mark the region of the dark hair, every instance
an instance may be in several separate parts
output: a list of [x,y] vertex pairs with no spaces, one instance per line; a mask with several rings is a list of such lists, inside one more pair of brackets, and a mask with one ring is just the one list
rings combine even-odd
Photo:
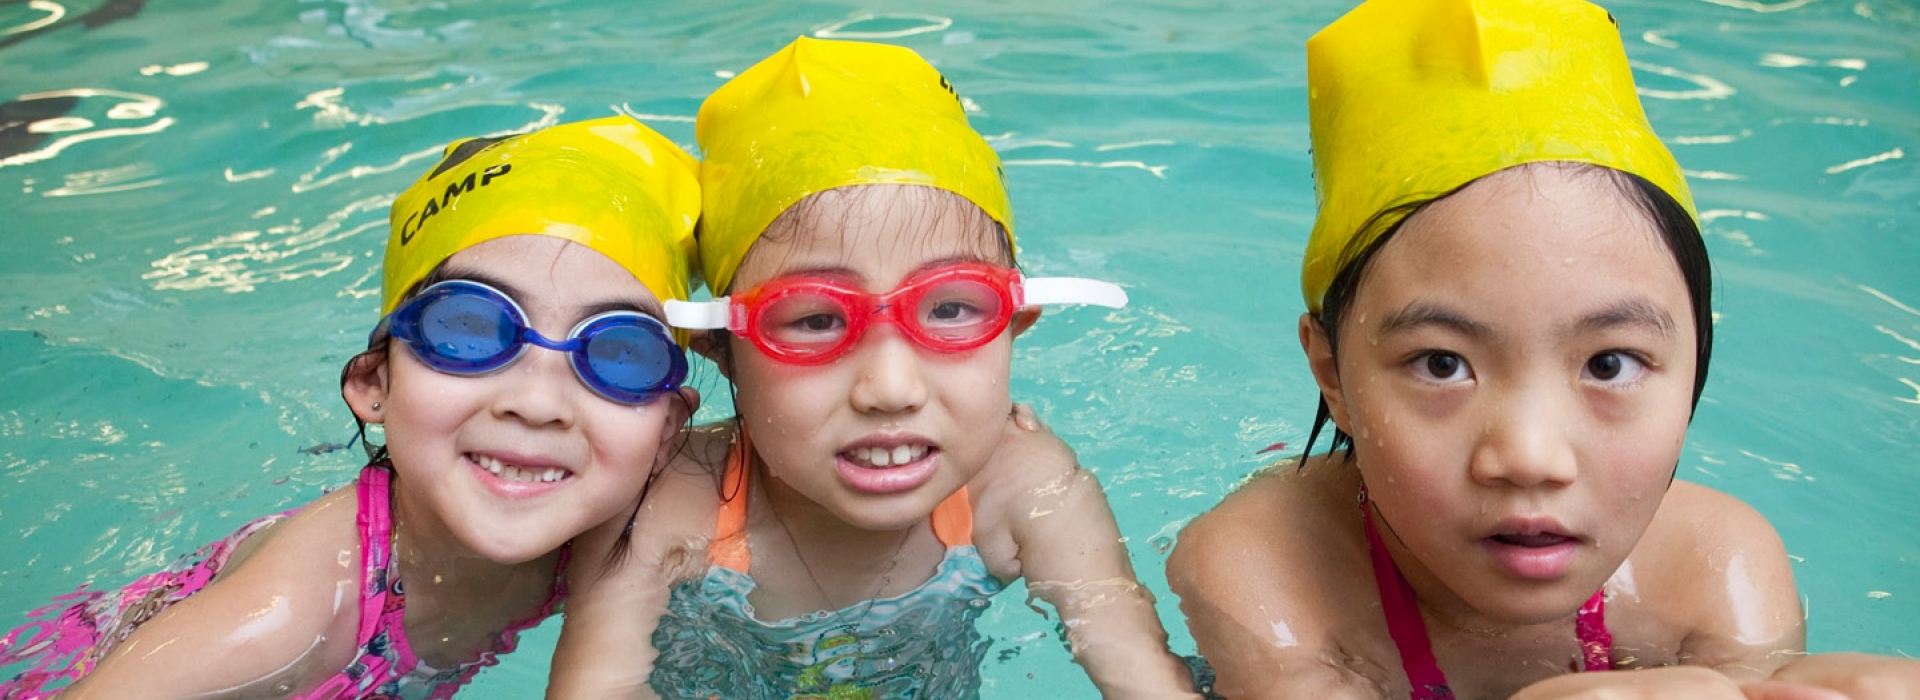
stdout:
[[[1670,194],[1639,175],[1614,169],[1583,163],[1552,162],[1598,176],[1632,202],[1645,215],[1672,254],[1685,283],[1691,303],[1696,334],[1696,363],[1692,400],[1696,409],[1707,378],[1712,349],[1713,327],[1711,312],[1712,269],[1704,241],[1692,215]],[[1362,226],[1363,231],[1383,225],[1388,227],[1359,251],[1346,251],[1343,257],[1350,260],[1333,278],[1324,296],[1318,321],[1327,337],[1330,352],[1337,354],[1339,325],[1375,255],[1397,234],[1411,217],[1428,206],[1449,197],[1472,185],[1477,179],[1434,197],[1395,205],[1379,212]],[[1331,421],[1331,412],[1323,394],[1302,453],[1302,465],[1324,427]],[[1352,447],[1352,438],[1335,425],[1329,452],[1337,452]],[[1355,236],[1354,242],[1368,241],[1368,236]],[[1525,168],[1544,164],[1534,163],[1515,167]]]

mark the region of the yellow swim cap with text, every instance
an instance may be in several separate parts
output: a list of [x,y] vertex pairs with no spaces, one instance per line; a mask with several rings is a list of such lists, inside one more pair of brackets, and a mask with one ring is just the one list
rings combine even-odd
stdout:
[[694,227],[699,214],[698,164],[680,148],[631,117],[617,116],[558,125],[525,134],[496,139],[468,139],[448,145],[440,165],[405,190],[393,203],[382,284],[381,315],[392,312],[404,294],[447,258],[479,243],[512,235],[543,235],[565,239],[599,252],[627,269],[661,300],[688,298]]
[[1397,220],[1373,220],[1389,208],[1439,196],[1486,175],[1522,164],[1550,161],[1582,162],[1632,173],[1652,182],[1692,213],[1695,208],[1681,169],[1651,128],[1639,102],[1617,26],[1606,10],[1582,0],[1368,0],[1312,37],[1307,46],[1312,155],[1319,211],[1303,260],[1302,285],[1308,311],[1318,314],[1331,280]]
[[970,126],[957,93],[938,71],[909,48],[873,43],[801,38],[726,82],[705,101],[697,114],[696,137],[702,152],[701,182],[704,198],[699,254],[706,285],[717,295],[726,293],[739,265],[765,228],[790,206],[815,193],[846,186],[873,184],[923,185],[950,191],[971,201],[1005,229],[1011,242],[1013,222],[997,154]]

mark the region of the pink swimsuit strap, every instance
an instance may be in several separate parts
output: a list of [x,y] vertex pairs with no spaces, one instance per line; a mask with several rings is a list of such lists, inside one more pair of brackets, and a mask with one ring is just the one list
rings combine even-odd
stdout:
[[[1411,700],[1449,700],[1454,696],[1432,652],[1430,639],[1412,587],[1395,565],[1376,527],[1363,485],[1360,496],[1360,506],[1375,580],[1390,634],[1401,658],[1403,669],[1412,688]],[[1577,637],[1583,652],[1583,671],[1610,671],[1612,638],[1604,623],[1604,590],[1595,593],[1577,612],[1575,624]]]
[[[362,469],[357,485],[358,510],[357,521],[361,544],[360,621],[357,640],[360,648],[355,662],[303,698],[317,700],[322,698],[383,696],[380,691],[423,668],[404,633],[405,595],[392,545],[394,534],[392,518],[391,472],[384,466],[370,465]],[[551,595],[533,617],[514,623],[500,633],[492,649],[483,653],[480,659],[437,674],[429,683],[427,698],[435,700],[450,698],[482,668],[498,663],[497,657],[515,650],[518,633],[532,627],[552,614],[567,592],[564,574],[570,558],[570,545],[561,550]]]

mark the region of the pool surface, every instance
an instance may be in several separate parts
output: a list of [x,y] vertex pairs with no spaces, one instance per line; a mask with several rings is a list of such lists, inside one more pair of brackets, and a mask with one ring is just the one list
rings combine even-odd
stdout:
[[[1142,579],[1156,591],[1177,652],[1193,650],[1160,568],[1179,528],[1257,468],[1301,444],[1316,396],[1295,339],[1299,257],[1313,219],[1302,42],[1351,2],[921,2],[909,4],[576,1],[515,4],[373,1],[15,0],[0,2],[0,434],[0,627],[85,580],[114,587],[263,513],[294,507],[355,475],[350,416],[336,394],[340,369],[374,323],[388,204],[452,139],[629,112],[691,149],[696,107],[724,79],[801,34],[889,41],[917,49],[944,70],[1004,160],[1029,272],[1114,279],[1133,295],[1129,309],[1051,313],[1016,345],[1013,396],[1034,405],[1104,481]],[[1814,649],[1920,655],[1920,223],[1920,7],[1908,0],[1643,0],[1613,3],[1652,121],[1689,173],[1717,270],[1715,363],[1679,473],[1746,500],[1774,521],[1794,558]],[[1095,697],[1054,634],[1055,621],[1029,610],[1017,585],[986,616],[985,698]],[[539,693],[558,626],[554,619],[462,697],[521,698]],[[711,400],[702,417],[726,416],[720,377],[703,363],[696,383]]]

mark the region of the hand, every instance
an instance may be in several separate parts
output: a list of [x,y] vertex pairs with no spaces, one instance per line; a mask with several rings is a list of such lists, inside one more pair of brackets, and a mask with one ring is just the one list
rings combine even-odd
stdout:
[[[1739,685],[1724,675],[1709,668],[1694,666],[1673,666],[1659,668],[1560,675],[1531,685],[1514,695],[1510,700],[1750,700]],[[1845,700],[1827,695],[1783,695],[1769,697],[1764,700]]]
[[1818,697],[1845,697],[1854,700],[1920,700],[1920,661],[1854,653],[1808,655],[1780,669],[1766,682],[1749,685],[1746,689],[1750,700],[1779,700],[1815,696],[1786,694],[1815,688],[1832,689],[1816,691],[1827,694]]
[[1011,415],[1012,421],[1015,426],[1027,432],[1051,432],[1048,428],[1038,417],[1031,406],[1023,403],[1015,402],[1012,406]]

